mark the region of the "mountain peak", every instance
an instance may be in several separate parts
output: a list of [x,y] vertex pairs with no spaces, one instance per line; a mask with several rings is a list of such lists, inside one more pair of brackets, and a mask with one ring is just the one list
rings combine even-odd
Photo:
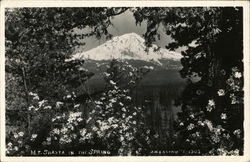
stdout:
[[80,59],[99,60],[97,61],[104,60],[118,59],[133,60],[140,60],[157,63],[157,64],[161,64],[160,61],[162,59],[167,59],[171,60],[178,61],[180,60],[181,56],[180,54],[176,52],[172,52],[162,48],[158,49],[159,48],[158,46],[154,44],[146,52],[146,47],[144,43],[145,41],[141,36],[135,33],[128,33],[123,35],[114,37],[103,44],[83,53],[78,53],[73,56],[73,59]]
[[138,41],[145,42],[145,40],[139,35],[133,32],[131,33],[127,33],[123,35],[114,37],[114,39],[125,39],[123,40],[130,39],[137,39]]

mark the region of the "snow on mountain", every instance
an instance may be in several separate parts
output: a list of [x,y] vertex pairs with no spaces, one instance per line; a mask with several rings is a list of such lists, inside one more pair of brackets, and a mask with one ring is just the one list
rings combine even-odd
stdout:
[[158,46],[154,44],[150,47],[148,51],[145,51],[146,47],[144,43],[145,41],[142,37],[135,33],[128,33],[130,34],[126,34],[119,36],[113,37],[112,39],[97,47],[85,52],[75,54],[72,59],[86,59],[99,61],[104,60],[118,59],[127,60],[139,60],[156,63],[161,65],[161,64],[160,60],[165,59],[163,60],[168,60],[179,61],[181,57],[182,57],[180,53],[170,51],[166,49],[161,49],[163,48],[158,49]]

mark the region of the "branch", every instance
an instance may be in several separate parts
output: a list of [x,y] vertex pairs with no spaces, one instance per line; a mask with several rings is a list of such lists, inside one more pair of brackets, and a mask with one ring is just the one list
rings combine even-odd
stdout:
[[121,11],[120,11],[116,13],[114,11],[112,7],[111,11],[110,9],[111,13],[107,13],[107,15],[108,17],[113,16],[115,16],[123,13],[129,9],[128,7],[124,7],[126,8],[121,8]]

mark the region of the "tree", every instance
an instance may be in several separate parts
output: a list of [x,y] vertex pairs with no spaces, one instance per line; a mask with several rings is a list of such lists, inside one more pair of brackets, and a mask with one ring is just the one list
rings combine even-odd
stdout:
[[[77,95],[82,92],[77,88],[93,75],[93,73],[83,70],[79,67],[84,63],[84,60],[75,60],[67,61],[71,56],[77,46],[82,45],[81,39],[88,36],[95,36],[99,38],[101,35],[112,36],[107,32],[107,28],[110,24],[111,17],[126,11],[127,8],[39,8],[17,8],[13,9],[6,9],[5,28],[5,41],[6,49],[5,53],[6,59],[6,95],[7,103],[6,107],[7,127],[12,127],[13,131],[18,131],[26,129],[30,137],[33,130],[39,122],[48,123],[45,125],[41,125],[40,130],[46,129],[52,124],[47,122],[48,116],[39,117],[39,114],[33,114],[26,110],[34,103],[29,94],[38,94],[40,100],[48,100],[50,105],[55,105],[58,101],[63,102],[68,102],[69,105],[65,107],[65,111],[74,106],[74,102],[66,96],[73,95]],[[82,29],[88,26],[94,30],[89,33],[77,34],[74,29]],[[13,135],[10,130],[10,135]]]
[[[172,49],[183,46],[188,48],[182,52],[183,57],[181,60],[183,68],[180,72],[183,78],[190,78],[187,86],[182,95],[180,102],[182,106],[182,111],[179,115],[179,124],[177,126],[185,144],[184,147],[201,148],[202,154],[232,154],[243,153],[243,108],[243,81],[242,77],[243,67],[243,29],[242,8],[238,7],[220,7],[216,8],[203,7],[193,8],[137,8],[134,14],[137,22],[147,21],[146,43],[150,45],[155,39],[159,25],[161,24],[166,28],[166,33],[172,37],[174,41],[165,47]],[[199,80],[194,82],[192,77],[199,77]]]
[[104,78],[106,83],[106,87],[104,92],[99,99],[95,101],[93,110],[90,112],[90,116],[87,123],[90,123],[90,130],[93,136],[97,138],[100,144],[97,146],[104,145],[106,149],[110,150],[112,155],[148,155],[150,152],[150,145],[151,141],[150,136],[150,131],[145,124],[144,120],[145,120],[144,114],[143,107],[134,106],[132,97],[131,96],[131,87],[134,87],[142,78],[146,74],[141,72],[146,69],[143,68],[137,68],[130,65],[125,61],[112,60],[109,65],[106,72],[104,74]]
[[[172,50],[185,45],[186,50],[182,52],[183,57],[181,61],[184,68],[179,72],[183,77],[189,79],[188,84],[183,93],[180,102],[182,109],[177,126],[183,148],[199,148],[203,154],[243,154],[243,116],[244,112],[243,95],[243,50],[242,8],[225,7],[211,8],[206,7],[178,8],[132,8],[137,24],[147,21],[147,30],[144,36],[146,40],[145,45],[149,46],[161,35],[157,33],[160,25],[164,26],[167,34],[175,40],[166,47]],[[5,30],[6,58],[6,93],[8,126],[19,126],[9,133],[7,140],[25,139],[29,140],[30,138],[41,139],[39,144],[47,137],[49,132],[43,132],[54,125],[46,119],[51,119],[54,111],[50,111],[52,107],[63,104],[59,112],[66,112],[69,118],[80,119],[82,115],[71,113],[77,105],[74,100],[82,93],[81,85],[94,74],[80,68],[84,61],[68,59],[80,43],[81,38],[94,35],[99,38],[104,34],[108,39],[111,35],[107,31],[107,27],[111,24],[110,17],[126,12],[127,8],[18,8],[6,10]],[[49,123],[40,128],[44,134],[35,138],[34,130],[39,123]],[[76,34],[73,29],[82,29],[88,26],[94,30],[90,33]],[[23,154],[12,143],[8,143],[12,155]],[[38,108],[42,110],[39,115],[29,111]],[[25,145],[21,142],[15,141],[17,145],[25,149]],[[15,116],[19,117],[16,123],[11,123]],[[21,130],[28,130],[27,136]],[[198,77],[198,81],[194,81],[192,77]],[[116,88],[109,84],[108,88]],[[12,84],[17,88],[11,89]],[[110,79],[106,80],[112,84]],[[119,81],[111,80],[115,83]],[[110,71],[118,70],[115,68]]]

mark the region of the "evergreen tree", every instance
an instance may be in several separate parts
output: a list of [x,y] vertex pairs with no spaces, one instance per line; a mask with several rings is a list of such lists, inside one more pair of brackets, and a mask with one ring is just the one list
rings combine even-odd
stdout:
[[[201,7],[195,8],[137,8],[134,14],[138,24],[143,21],[147,21],[146,43],[149,45],[156,39],[158,28],[161,23],[166,29],[166,34],[170,35],[174,41],[165,47],[175,49],[184,45],[187,49],[182,52],[183,57],[181,60],[183,68],[180,72],[183,78],[189,78],[187,87],[185,89],[180,100],[182,111],[179,115],[179,122],[177,126],[184,144],[182,148],[197,148],[201,149],[202,154],[243,154],[243,100],[243,80],[242,76],[243,68],[243,64],[242,60],[243,56],[243,21],[242,8],[238,7]],[[193,77],[200,78],[198,80]]]

